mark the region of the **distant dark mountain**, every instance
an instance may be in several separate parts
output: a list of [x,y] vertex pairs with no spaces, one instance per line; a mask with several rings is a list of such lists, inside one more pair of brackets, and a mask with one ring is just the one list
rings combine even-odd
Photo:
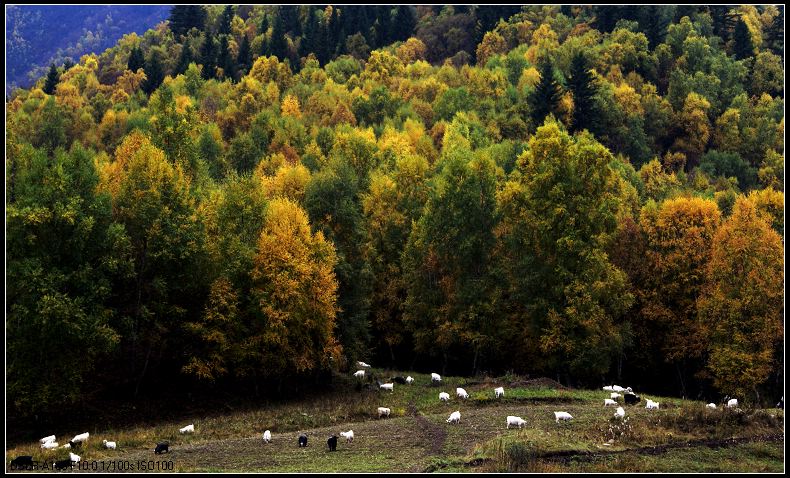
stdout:
[[171,5],[145,5],[137,6],[115,5],[78,5],[74,6],[52,5],[6,5],[6,90],[7,94],[14,86],[30,87],[37,78],[45,74],[50,62],[61,64],[69,57],[75,64],[82,55],[93,52],[98,53],[112,46],[124,35],[132,32],[143,33],[168,17]]

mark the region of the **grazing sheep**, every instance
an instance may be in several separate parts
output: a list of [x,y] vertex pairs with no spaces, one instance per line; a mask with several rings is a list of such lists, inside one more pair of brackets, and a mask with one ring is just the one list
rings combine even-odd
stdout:
[[87,432],[77,435],[70,440],[71,445],[73,446],[77,443],[81,443],[86,441],[89,437],[89,432]]
[[450,397],[448,393],[444,392],[440,392],[439,397],[440,401],[449,401]]
[[706,406],[707,408],[712,409],[716,409],[717,407],[715,403],[708,403]]
[[391,412],[390,408],[382,407],[378,407],[378,417],[381,418],[384,416],[389,417],[389,416]]
[[184,434],[185,433],[194,433],[194,424],[191,424],[179,429],[180,433]]
[[461,398],[468,399],[469,397],[468,393],[462,388],[461,389],[460,387],[456,389],[456,392],[457,396]]
[[612,391],[617,392],[622,392],[626,391],[626,389],[618,385],[613,385],[612,387]]
[[645,409],[659,409],[659,402],[655,402],[648,398]]
[[270,443],[271,441],[271,434],[270,430],[267,429],[263,434],[263,439],[265,443]]
[[613,401],[614,400],[618,398],[622,397],[622,395],[618,393],[614,392],[613,391],[610,395],[610,397]]
[[358,366],[366,368],[370,368],[371,366],[365,362],[359,361],[357,362]]
[[392,391],[394,391],[394,384],[392,383],[383,383],[385,384],[379,383],[379,385],[380,389]]
[[611,406],[617,406],[617,402],[615,400],[609,399],[604,399],[604,407]]
[[329,452],[336,451],[337,444],[338,438],[336,435],[333,435],[328,438],[327,443],[329,448]]
[[298,446],[301,447],[306,447],[308,438],[307,438],[306,434],[300,434],[298,438]]
[[347,432],[342,432],[341,430],[340,435],[345,438],[346,438],[347,443],[353,442],[354,437],[354,433],[352,429]]
[[365,371],[363,370],[357,370],[353,375],[358,378],[361,378],[365,376]]
[[624,407],[618,407],[614,415],[615,418],[621,418],[621,419],[625,417],[625,410],[622,408]]
[[67,449],[71,449],[72,445],[71,447],[71,442],[65,444],[60,448]]
[[431,373],[431,378],[432,382],[441,382],[441,380],[442,380],[440,375],[436,373]]
[[518,426],[520,428],[527,423],[526,422],[526,421],[521,418],[522,417],[514,416],[507,416],[507,428],[509,429],[510,425]]
[[733,408],[738,406],[738,400],[734,398],[728,400],[727,405],[728,408]]
[[624,394],[624,400],[626,405],[633,405],[638,403],[642,400],[641,399],[638,395],[631,393],[628,393]]
[[447,420],[448,423],[459,423],[461,418],[460,411],[456,411],[452,413],[451,413],[448,419]]
[[495,398],[504,397],[504,389],[503,387],[499,387],[494,389],[495,394]]
[[103,445],[104,445],[106,449],[115,449],[118,447],[117,446],[116,442],[112,441],[103,440]]
[[79,462],[81,458],[80,456],[70,452],[69,455],[71,461],[77,463]]
[[18,456],[11,461],[10,465],[12,469],[30,467],[34,466],[33,457],[31,456]]
[[609,392],[613,391],[613,387],[609,385],[601,388],[605,391],[611,391]]
[[53,468],[57,470],[63,470],[67,468],[73,467],[73,465],[72,461],[68,459],[63,459],[65,460],[61,460],[53,462]]
[[55,441],[56,440],[56,436],[55,435],[51,435],[38,440],[43,444],[51,441]]
[[558,412],[556,411],[554,412],[555,416],[556,422],[559,423],[559,420],[570,420],[574,418],[568,413],[563,411]]
[[58,447],[58,442],[53,441],[49,441],[47,442],[42,444],[41,447],[43,449],[54,449]]
[[169,443],[167,442],[161,442],[156,445],[155,450],[155,454],[169,453]]
[[407,376],[406,379],[406,383],[408,384],[412,384],[414,380],[414,378],[410,376]]

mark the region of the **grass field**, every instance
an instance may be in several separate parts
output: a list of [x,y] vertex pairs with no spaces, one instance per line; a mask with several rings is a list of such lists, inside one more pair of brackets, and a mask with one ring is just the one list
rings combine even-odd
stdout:
[[[82,457],[82,471],[157,471],[234,472],[497,472],[508,471],[563,472],[784,472],[784,432],[783,409],[705,409],[705,403],[658,396],[648,397],[661,403],[660,410],[645,410],[645,395],[639,405],[626,406],[626,420],[613,419],[614,409],[603,407],[604,390],[570,390],[550,380],[487,379],[481,380],[446,377],[440,386],[430,385],[430,375],[411,373],[416,381],[411,385],[395,385],[393,392],[359,387],[353,377],[339,377],[335,391],[317,398],[210,417],[193,417],[182,422],[135,426],[127,429],[90,429],[90,440],[75,452]],[[68,457],[68,450],[41,451],[38,443],[29,442],[6,449],[6,466],[17,455],[33,455],[35,460],[48,463]],[[328,452],[326,437],[353,428],[356,437],[351,444],[339,437],[337,452]],[[528,423],[523,429],[506,429],[506,415],[520,415]],[[155,455],[153,451],[156,442],[169,441],[169,454]],[[553,410],[572,413],[574,420],[556,423]],[[375,412],[380,405],[393,409],[390,418],[378,419]],[[447,416],[456,409],[461,412],[460,424],[446,424]],[[297,437],[301,431],[308,435],[308,448],[297,448]],[[470,395],[467,401],[455,397],[455,388],[462,385]],[[195,434],[179,435],[178,428],[194,422]],[[118,450],[103,450],[102,439],[117,441]],[[272,431],[272,443],[266,445],[260,437],[266,428]],[[505,386],[505,398],[494,399],[494,387]],[[449,404],[438,401],[440,390],[452,395]],[[57,438],[63,444],[83,429]]]

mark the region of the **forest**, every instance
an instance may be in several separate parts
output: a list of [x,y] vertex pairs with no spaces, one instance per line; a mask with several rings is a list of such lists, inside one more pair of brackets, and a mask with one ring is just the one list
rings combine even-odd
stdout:
[[173,6],[168,19],[141,36],[131,32],[101,54],[84,55],[76,64],[55,65],[32,87],[6,97],[6,412],[23,418],[116,396],[132,398],[164,388],[225,390],[265,397],[330,380],[333,371],[350,371],[357,359],[385,367],[463,375],[516,373],[556,378],[563,384],[598,386],[620,379],[650,392],[694,398],[711,392],[773,402],[784,387],[784,6]]

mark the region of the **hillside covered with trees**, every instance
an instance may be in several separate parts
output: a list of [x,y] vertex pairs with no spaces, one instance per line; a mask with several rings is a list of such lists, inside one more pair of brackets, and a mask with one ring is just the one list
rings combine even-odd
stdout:
[[782,6],[506,6],[502,7],[402,6],[221,6],[174,6],[167,21],[141,35],[128,34],[103,53],[83,56],[77,65],[54,66],[32,89],[18,90],[6,101],[6,377],[9,412],[23,417],[114,395],[130,397],[163,387],[218,387],[270,396],[286,388],[330,380],[332,370],[349,371],[357,359],[407,370],[460,374],[516,372],[594,387],[620,379],[648,391],[692,397],[715,393],[736,395],[748,401],[771,400],[783,389],[784,141],[784,23]]

